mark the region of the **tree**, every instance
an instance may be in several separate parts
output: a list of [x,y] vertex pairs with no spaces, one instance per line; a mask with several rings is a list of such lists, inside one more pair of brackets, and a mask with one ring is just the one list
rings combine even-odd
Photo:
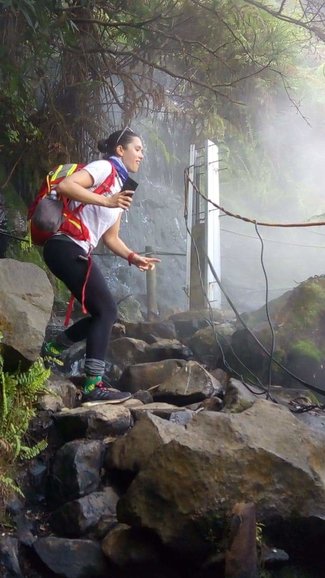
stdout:
[[[1,54],[0,77],[2,88],[0,100],[0,117],[4,128],[0,144],[5,152],[8,166],[39,165],[40,156],[46,166],[51,159],[86,158],[94,149],[99,136],[117,124],[127,124],[137,115],[162,111],[191,123],[196,132],[212,126],[221,135],[225,121],[235,127],[240,124],[248,91],[262,92],[265,87],[282,86],[291,97],[286,75],[294,70],[294,55],[309,38],[308,34],[316,24],[316,17],[310,22],[305,15],[306,27],[297,27],[298,17],[294,13],[288,25],[284,12],[288,5],[284,1],[277,11],[261,2],[222,0],[149,0],[139,3],[126,0],[111,2],[104,0],[45,0],[41,4],[35,0],[0,0],[3,9],[0,16]],[[308,15],[316,6],[317,2],[310,2]]]

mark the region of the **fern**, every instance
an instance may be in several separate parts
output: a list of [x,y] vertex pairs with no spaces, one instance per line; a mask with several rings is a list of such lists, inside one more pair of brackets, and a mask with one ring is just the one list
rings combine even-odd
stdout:
[[48,445],[46,440],[42,440],[32,447],[29,447],[24,445],[20,447],[20,457],[26,460],[30,460],[34,458],[46,449],[47,445]]
[[7,491],[9,493],[16,493],[22,497],[24,497],[23,493],[19,487],[11,477],[4,475],[0,474],[0,492],[1,490],[4,494],[4,491]]
[[[5,496],[12,492],[21,494],[21,491],[13,479],[12,474],[14,470],[14,465],[18,458],[26,460],[32,459],[47,447],[47,440],[42,440],[31,448],[26,443],[26,436],[31,419],[36,415],[36,402],[39,395],[46,391],[45,383],[51,372],[45,368],[41,359],[37,360],[27,371],[23,372],[20,369],[13,373],[5,372],[3,359],[0,353],[0,503],[4,501]],[[2,337],[0,333],[0,343]]]

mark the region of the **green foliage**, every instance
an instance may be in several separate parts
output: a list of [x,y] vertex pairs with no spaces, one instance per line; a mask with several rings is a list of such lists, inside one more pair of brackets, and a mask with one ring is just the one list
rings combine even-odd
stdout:
[[[301,55],[309,39],[307,31],[277,18],[241,0],[196,1],[192,0],[109,3],[105,0],[85,1],[80,3],[48,0],[0,0],[0,35],[2,39],[0,50],[0,122],[1,126],[0,145],[9,173],[15,168],[14,177],[23,185],[23,195],[26,200],[33,192],[35,179],[53,164],[72,159],[85,161],[95,153],[97,140],[115,126],[115,118],[126,124],[139,114],[162,111],[191,128],[193,139],[218,138],[223,158],[227,161],[227,171],[222,172],[223,185],[229,208],[245,208],[246,200],[253,197],[265,203],[271,197],[280,200],[283,196],[282,182],[274,186],[274,174],[279,168],[271,158],[257,130],[261,117],[274,121],[275,100],[280,96],[294,99],[301,94],[323,102],[323,70],[304,63]],[[303,185],[295,184],[295,175],[293,169],[286,175],[299,202],[303,204]],[[170,152],[161,146],[161,154],[168,158]],[[313,91],[314,85],[319,87],[317,97]],[[122,116],[115,115],[117,106]]]
[[41,440],[38,444],[29,446],[27,434],[30,422],[36,413],[35,403],[39,395],[46,391],[44,385],[50,374],[50,370],[44,368],[42,360],[38,360],[25,372],[17,371],[13,373],[4,372],[2,355],[0,355],[0,468],[0,504],[9,491],[19,491],[13,479],[14,465],[18,458],[23,459],[31,459],[46,448],[47,440]]
[[1,492],[2,494],[6,492],[10,493],[16,493],[22,497],[23,497],[23,494],[19,487],[14,481],[11,477],[6,476],[0,474],[0,502],[1,500]]
[[293,344],[290,350],[290,353],[299,357],[303,356],[312,360],[316,361],[317,363],[321,363],[324,357],[323,353],[315,346],[315,344],[308,340],[300,340]]
[[325,283],[323,278],[312,278],[301,284],[292,294],[288,304],[288,310],[287,314],[294,312],[294,317],[291,322],[295,328],[303,330],[313,330],[315,323],[325,310]]

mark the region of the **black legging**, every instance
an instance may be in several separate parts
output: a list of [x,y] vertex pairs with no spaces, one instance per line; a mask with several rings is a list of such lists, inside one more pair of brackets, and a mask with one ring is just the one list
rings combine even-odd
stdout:
[[[86,349],[86,358],[90,359],[105,360],[106,353],[112,327],[117,317],[117,309],[114,299],[98,266],[92,261],[89,277],[87,281],[85,293],[85,304],[90,316],[80,320],[66,330],[65,334],[71,341],[76,342],[87,338]],[[54,237],[46,242],[43,253],[45,262],[53,274],[63,282],[75,297],[81,302],[83,286],[87,272],[88,265],[87,254],[80,246],[67,238],[63,240]]]

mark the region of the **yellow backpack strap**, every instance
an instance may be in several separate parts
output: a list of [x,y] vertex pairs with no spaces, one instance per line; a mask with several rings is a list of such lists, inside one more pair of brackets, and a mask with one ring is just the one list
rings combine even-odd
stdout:
[[68,171],[66,176],[69,176],[74,173],[78,165],[79,164],[75,163],[73,164],[72,164],[70,169]]
[[69,176],[75,172],[78,166],[78,163],[73,163],[71,164],[63,164],[59,165],[53,173],[50,173],[50,178],[51,182],[52,182],[61,177],[63,178],[67,176]]
[[52,181],[56,179],[60,171],[62,170],[63,166],[62,164],[58,166],[56,170],[53,174],[50,174],[50,181]]

